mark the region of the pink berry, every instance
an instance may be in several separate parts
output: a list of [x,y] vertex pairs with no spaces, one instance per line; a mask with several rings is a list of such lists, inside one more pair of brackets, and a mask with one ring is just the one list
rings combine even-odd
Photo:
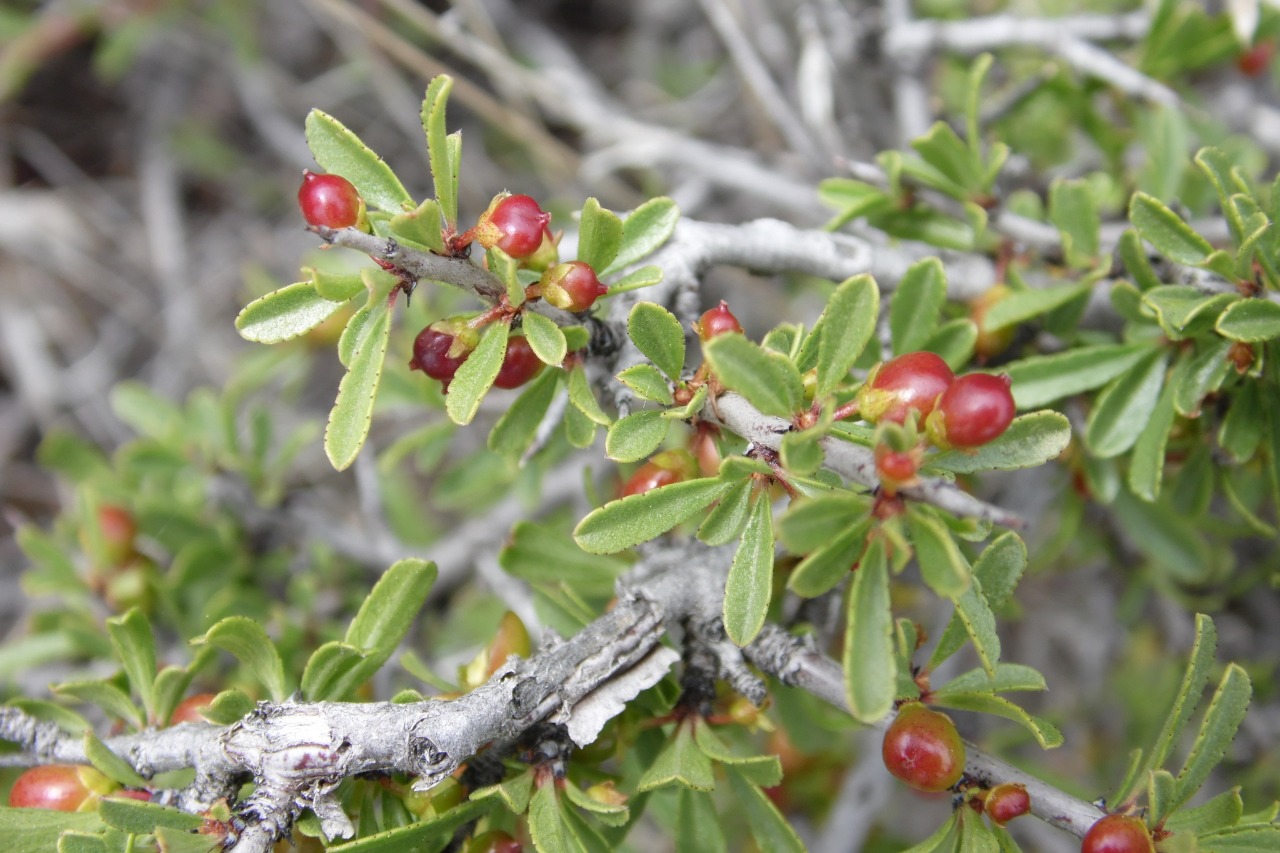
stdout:
[[550,304],[563,310],[575,313],[587,310],[593,305],[597,298],[607,293],[607,287],[600,282],[591,266],[584,262],[575,260],[558,264],[545,272],[540,281],[543,297]]
[[695,329],[701,340],[706,341],[721,334],[732,333],[742,333],[743,329],[735,315],[729,309],[727,303],[722,299],[718,306],[712,308],[702,314],[699,320],[695,325]]
[[474,231],[475,239],[487,249],[497,247],[513,258],[520,259],[528,257],[538,251],[544,241],[544,234],[549,234],[550,213],[543,211],[532,197],[525,195],[507,195],[494,201],[481,217]]
[[1008,428],[1015,415],[1015,404],[1010,390],[1011,380],[1007,375],[969,374],[956,379],[938,400],[935,418],[940,424],[937,432],[947,445],[963,448],[973,448],[986,444],[1000,435]]
[[859,408],[863,418],[874,423],[884,420],[902,424],[913,410],[921,420],[932,411],[938,398],[951,384],[955,376],[944,360],[932,352],[921,351],[901,355],[881,365],[858,393]]
[[304,170],[303,181],[298,193],[298,201],[305,220],[311,225],[333,228],[343,228],[353,226],[358,222],[360,210],[360,197],[355,187],[348,181],[340,176],[331,174],[317,174]]
[[540,372],[544,364],[533,351],[525,337],[521,336],[514,336],[509,338],[503,362],[494,382],[495,387],[506,389],[513,389],[526,383]]

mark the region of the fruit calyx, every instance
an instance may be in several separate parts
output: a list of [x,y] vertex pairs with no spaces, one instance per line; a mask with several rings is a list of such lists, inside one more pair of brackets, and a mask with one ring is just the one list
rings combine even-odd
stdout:
[[600,282],[591,266],[583,261],[574,260],[558,264],[545,271],[539,282],[543,298],[554,307],[573,313],[587,310],[594,304],[597,298],[606,294],[608,288]]

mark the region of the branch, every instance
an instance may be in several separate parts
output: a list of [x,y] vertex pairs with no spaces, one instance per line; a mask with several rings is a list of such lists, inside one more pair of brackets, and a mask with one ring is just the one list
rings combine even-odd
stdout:
[[[763,671],[776,677],[785,684],[802,689],[838,708],[848,711],[841,664],[820,653],[810,640],[792,635],[778,625],[766,624],[757,639],[743,650],[747,657]],[[1006,782],[1020,783],[1025,786],[1030,796],[1032,815],[1081,838],[1105,813],[1096,806],[1079,799],[983,751],[973,743],[966,741],[966,773],[986,786]],[[872,726],[879,730],[886,730],[895,716],[891,714]]]
[[[1023,528],[1023,521],[1018,515],[976,498],[949,481],[924,477],[917,485],[900,488],[900,493],[909,498],[934,505],[960,517],[970,517],[1016,529]],[[706,407],[704,413],[710,412],[727,428],[750,442],[780,451],[783,438],[793,427],[784,419],[763,415],[738,394],[726,393],[716,399],[715,405]],[[819,441],[824,453],[824,467],[871,490],[879,485],[873,452],[867,448],[830,435]]]

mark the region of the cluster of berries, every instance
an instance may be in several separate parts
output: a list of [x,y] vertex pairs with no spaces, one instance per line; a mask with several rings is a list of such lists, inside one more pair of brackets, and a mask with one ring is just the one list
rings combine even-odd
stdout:
[[[527,291],[528,299],[540,298],[559,309],[575,313],[588,310],[607,290],[589,264],[577,260],[558,263],[557,239],[549,229],[551,214],[543,210],[532,196],[504,193],[497,195],[474,227],[447,240],[451,251],[462,253],[474,240],[486,249],[499,249],[528,268],[543,271],[540,280]],[[415,339],[410,367],[440,381],[445,390],[478,341],[478,327],[459,317],[437,321],[421,331]],[[319,175],[306,171],[297,198],[305,220],[312,226],[343,228],[357,226],[364,215],[364,204],[355,187],[343,177],[331,174]],[[519,387],[537,375],[543,366],[524,337],[516,335],[510,337],[502,366],[494,385],[506,389]]]
[[[903,354],[878,366],[859,391],[855,402],[859,416],[871,423],[905,425],[910,418],[914,424],[922,424],[929,441],[938,448],[971,450],[986,444],[1003,434],[1014,418],[1015,408],[1008,376],[976,373],[956,377],[944,360],[934,353],[922,351]],[[891,427],[877,443],[875,452],[877,471],[883,487],[890,493],[914,482],[925,450],[912,431],[893,431]]]

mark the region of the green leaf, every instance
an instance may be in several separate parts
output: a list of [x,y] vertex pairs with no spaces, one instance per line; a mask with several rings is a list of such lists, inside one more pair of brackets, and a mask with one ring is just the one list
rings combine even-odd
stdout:
[[1011,292],[988,309],[983,317],[983,327],[989,332],[1025,322],[1035,317],[1045,314],[1087,294],[1092,290],[1092,282],[1059,285]]
[[1064,451],[1071,440],[1071,427],[1067,418],[1058,412],[1040,411],[1016,417],[1002,435],[972,452],[952,451],[941,453],[926,460],[927,467],[962,473],[972,473],[985,470],[1012,470],[1035,467],[1054,459]]
[[940,597],[955,599],[969,588],[971,577],[970,567],[946,525],[926,509],[913,505],[908,510],[908,527],[922,575],[926,583]]
[[457,228],[457,174],[458,166],[451,154],[446,122],[446,106],[453,82],[451,76],[439,75],[430,80],[421,109],[421,120],[428,148],[429,164],[433,179],[436,198],[447,225]]
[[106,625],[113,649],[128,676],[130,685],[141,699],[149,721],[157,722],[155,684],[157,665],[155,643],[150,623],[142,611],[135,607],[122,615],[106,619]]
[[669,239],[675,228],[680,216],[679,208],[671,198],[658,197],[649,200],[632,210],[623,223],[621,242],[616,255],[610,264],[598,274],[603,276],[634,264],[660,247]]
[[126,693],[110,681],[100,680],[61,683],[52,687],[54,693],[61,696],[69,696],[83,702],[89,702],[103,709],[111,717],[125,721],[136,729],[142,729],[145,725],[145,717]]
[[1232,827],[1238,823],[1243,813],[1243,802],[1238,788],[1232,788],[1195,807],[1178,810],[1168,816],[1164,824],[1166,829],[1176,832],[1189,832],[1199,835]]
[[678,792],[674,840],[678,853],[728,853],[728,848],[713,801],[713,796],[681,787]]
[[291,284],[263,296],[247,304],[236,317],[235,326],[244,339],[258,343],[273,344],[289,340],[304,334],[322,323],[342,307],[344,303],[331,301],[320,296],[313,282],[305,281]]
[[1001,643],[997,633],[995,617],[982,593],[980,581],[973,577],[970,587],[954,600],[956,609],[955,614],[963,625],[972,642],[983,668],[990,677],[995,678],[997,665],[1001,655]]
[[696,791],[711,791],[715,786],[712,762],[696,744],[691,721],[677,725],[674,734],[641,777],[636,791],[643,792],[668,785],[678,784]]
[[1204,583],[1214,570],[1215,559],[1201,531],[1163,503],[1148,503],[1137,499],[1121,488],[1114,497],[1110,506],[1119,523],[1135,546],[1150,558],[1150,566],[1161,575],[1181,583],[1196,584]]
[[437,576],[437,569],[434,563],[407,557],[396,562],[383,574],[359,608],[345,635],[345,642],[367,653],[371,653],[385,661],[403,640],[424,604]]
[[1152,288],[1143,294],[1143,303],[1154,311],[1158,322],[1166,333],[1172,337],[1182,337],[1194,334],[1213,321],[1224,308],[1239,297],[1232,294],[1207,294],[1196,288],[1186,285],[1171,285]]
[[65,831],[88,833],[101,831],[102,823],[96,812],[80,813],[71,813],[32,808],[12,808],[2,807],[0,811],[0,834],[4,839],[7,853],[48,853],[56,848],[59,836]]
[[360,337],[354,340],[347,371],[340,383],[339,390],[326,427],[324,444],[326,454],[336,470],[343,470],[353,462],[367,438],[372,419],[373,406],[382,374],[389,337],[391,318],[389,305],[383,300],[371,308],[370,318]]
[[237,689],[228,689],[217,694],[211,704],[203,713],[206,718],[219,725],[229,725],[241,719],[254,710],[256,704],[248,695]]
[[817,377],[816,396],[825,396],[846,380],[849,372],[873,334],[878,318],[879,292],[873,277],[864,274],[849,278],[838,286],[828,301],[810,336],[810,340],[817,338]]
[[593,445],[598,425],[576,406],[569,406],[564,413],[563,420],[565,435],[570,445],[576,448],[585,449]]
[[771,853],[805,853],[805,847],[793,829],[758,785],[754,784],[739,768],[730,765],[725,768],[727,777],[740,809],[736,814],[745,816],[750,831],[756,843],[757,849]]
[[869,540],[856,570],[849,595],[844,650],[844,675],[846,695],[851,714],[858,720],[870,724],[882,718],[891,710],[896,693],[897,673],[893,639],[894,627],[890,605],[888,569],[882,540],[877,537]]
[[850,526],[845,527],[833,537],[828,533],[828,541],[808,554],[792,571],[788,580],[788,587],[798,595],[808,598],[815,597],[828,591],[851,573],[859,554],[863,551],[867,532],[870,528],[871,519],[867,517]]
[[105,823],[123,832],[136,835],[150,834],[159,827],[188,831],[197,831],[206,823],[203,817],[160,805],[121,797],[106,797],[98,804],[98,812]]
[[628,333],[635,346],[673,381],[678,380],[685,360],[685,340],[684,333],[677,318],[663,307],[651,302],[639,302],[633,308],[628,319]]
[[851,221],[863,216],[873,216],[878,213],[892,209],[895,204],[894,198],[879,187],[857,180],[846,178],[829,178],[821,181],[818,186],[819,200],[825,205],[835,209],[839,212],[823,226],[824,230],[834,231]]
[[353,272],[330,272],[311,267],[303,267],[301,271],[307,275],[317,294],[324,299],[333,302],[344,303],[368,291],[363,275],[363,271]]
[[1191,751],[1177,777],[1173,806],[1182,805],[1197,792],[1226,753],[1248,708],[1252,693],[1251,681],[1246,671],[1235,663],[1229,664],[1211,700]]
[[778,353],[765,350],[738,334],[724,334],[704,343],[704,352],[712,370],[724,386],[739,393],[761,413],[778,417],[789,418],[802,407],[804,397],[800,373],[789,359]]
[[927,838],[919,843],[903,851],[903,853],[939,853],[944,850],[950,853],[956,853],[958,841],[955,837],[960,813],[958,809]]
[[335,118],[314,108],[305,119],[305,134],[307,143],[317,163],[327,172],[342,176],[353,184],[367,205],[392,213],[399,213],[407,206],[413,208],[413,200],[389,166],[351,131]]
[[[1027,557],[1025,544],[1012,530],[996,538],[981,554],[971,570],[977,590],[988,609],[998,608],[1009,598],[1025,570]],[[970,631],[960,614],[955,613],[935,648],[930,660],[930,668],[935,668],[961,648]],[[977,625],[983,617],[970,615],[970,619]]]
[[556,393],[563,371],[555,370],[544,370],[534,379],[500,417],[491,431],[487,442],[490,449],[510,458],[520,458],[531,445]]
[[61,833],[56,840],[56,853],[107,853],[108,849],[101,835],[77,832],[68,830]]
[[1136,441],[1156,405],[1164,381],[1168,358],[1167,352],[1161,349],[1151,349],[1126,373],[1116,378],[1098,395],[1086,425],[1085,440],[1095,456],[1102,458],[1111,458],[1128,450]]
[[855,519],[862,519],[870,508],[871,502],[866,496],[838,491],[828,495],[793,501],[781,520],[779,526],[780,537],[785,546],[794,553],[807,553],[823,547],[831,542],[833,530],[842,529]]
[[1050,219],[1062,236],[1064,252],[1069,263],[1076,267],[1092,266],[1100,254],[1099,245],[1100,217],[1087,181],[1083,179],[1069,180],[1055,180],[1050,190]]
[[944,701],[939,699],[936,704],[950,708],[985,713],[1003,717],[1017,722],[1030,732],[1042,748],[1051,749],[1061,745],[1063,741],[1063,737],[1057,728],[1047,721],[1033,716],[1017,705],[1002,697],[987,693],[972,692],[949,694]]
[[1175,420],[1174,397],[1179,383],[1170,380],[1164,387],[1149,419],[1135,442],[1128,474],[1129,489],[1146,501],[1154,501],[1160,494],[1165,464],[1165,453],[1169,434]]
[[1237,301],[1229,306],[1218,318],[1214,328],[1222,335],[1233,340],[1248,342],[1257,342],[1270,340],[1280,337],[1280,305],[1267,299],[1258,298]]
[[488,798],[498,799],[514,814],[523,814],[529,807],[530,799],[533,793],[534,770],[530,769],[524,773],[508,778],[499,784],[480,789],[472,793],[470,797],[470,801],[478,801]]
[[612,296],[617,294],[640,289],[658,284],[663,280],[664,274],[661,268],[653,265],[647,265],[636,269],[621,278],[614,281],[608,285],[608,294]]
[[588,514],[575,528],[574,538],[586,552],[600,554],[617,552],[654,538],[690,518],[723,496],[733,483],[713,478],[702,478],[672,484],[607,503]]
[[439,203],[434,199],[426,199],[413,211],[394,215],[389,222],[389,232],[392,237],[403,245],[440,254],[447,254],[442,232],[442,218]]
[[928,258],[912,265],[903,276],[890,299],[889,322],[894,353],[906,353],[920,350],[937,327],[941,310],[946,300],[946,282],[945,273],[940,260],[936,258]]
[[473,420],[484,396],[491,387],[499,372],[504,358],[510,328],[506,322],[493,322],[486,327],[476,347],[459,368],[450,384],[446,397],[446,411],[452,422],[465,426]]
[[568,801],[593,815],[595,819],[608,826],[621,826],[627,824],[629,817],[629,808],[625,805],[612,805],[593,798],[576,785],[571,780],[565,780],[563,791]]
[[1212,336],[1197,341],[1197,348],[1175,389],[1174,405],[1178,414],[1187,417],[1195,417],[1199,415],[1201,403],[1206,395],[1219,387],[1230,369],[1228,355],[1231,345],[1229,341]]
[[610,426],[612,421],[600,406],[593,391],[586,375],[585,369],[582,364],[577,364],[569,371],[568,382],[568,390],[569,400],[573,406],[594,423],[606,427]]
[[1155,197],[1138,191],[1132,198],[1129,207],[1129,218],[1142,237],[1166,257],[1178,263],[1196,265],[1203,263],[1213,251],[1211,244],[1192,229],[1176,214]]
[[85,756],[95,768],[111,779],[123,785],[134,787],[144,787],[147,781],[141,777],[125,759],[115,753],[91,732],[84,732],[83,739]]
[[544,316],[531,311],[524,311],[522,323],[526,338],[531,348],[541,361],[548,365],[559,366],[567,354],[567,342],[563,333],[555,322]]
[[605,448],[607,456],[615,461],[625,463],[638,461],[649,456],[660,446],[667,436],[671,421],[663,417],[661,411],[651,410],[643,410],[634,412],[614,422],[607,431]]
[[1016,691],[1030,691],[1035,692],[1047,690],[1047,685],[1043,675],[1032,667],[1017,664],[999,663],[990,671],[980,668],[971,670],[952,679],[942,686],[934,689],[934,696],[950,693],[982,692],[997,693]]
[[1267,826],[1243,826],[1225,830],[1197,839],[1198,853],[1272,853],[1280,847],[1280,826],[1271,825]]
[[1139,234],[1134,229],[1127,229],[1122,233],[1118,248],[1120,257],[1138,289],[1145,291],[1160,285],[1160,280],[1150,265],[1146,249]]
[[1012,379],[1011,389],[1018,409],[1035,409],[1061,398],[1097,388],[1126,373],[1145,356],[1153,352],[1149,344],[1104,344],[1074,348],[1057,354],[1033,357],[1008,364],[1003,369]]
[[475,821],[493,808],[492,801],[472,798],[450,809],[438,817],[390,829],[330,848],[340,849],[345,853],[403,853],[410,850],[439,850],[445,847],[461,826]]
[[774,548],[771,506],[766,490],[756,495],[738,548],[733,559],[726,583],[723,610],[725,633],[737,646],[744,646],[754,639],[763,625],[771,598]]
[[593,197],[587,199],[582,209],[577,253],[578,259],[585,262],[595,271],[602,271],[610,267],[617,255],[623,238],[623,222],[616,214],[601,207],[597,199]]
[[708,545],[714,547],[726,544],[741,536],[752,506],[753,483],[749,478],[735,483],[708,515],[699,528],[697,534],[698,539]]
[[619,380],[640,397],[665,405],[672,405],[674,400],[671,388],[664,374],[651,364],[635,364],[616,375]]
[[821,467],[824,460],[824,453],[819,442],[825,435],[825,431],[819,426],[798,432],[794,431],[784,434],[779,451],[780,459],[785,469],[792,474],[804,477],[811,476]]
[[969,362],[973,355],[978,333],[976,324],[970,318],[964,317],[948,321],[939,326],[930,336],[921,349],[938,354],[954,370],[958,370]]
[[367,657],[361,650],[347,643],[332,641],[320,645],[309,657],[301,678],[301,691],[309,701],[346,701],[352,698],[356,689],[368,679],[370,672],[365,664]]
[[273,700],[282,702],[289,694],[285,681],[283,663],[278,651],[259,623],[244,616],[231,616],[223,619],[210,628],[203,637],[191,642],[198,644],[205,644],[227,651],[248,667]]
[[616,579],[629,564],[624,560],[587,553],[563,532],[528,522],[518,522],[512,531],[507,545],[499,554],[499,562],[503,569],[514,576],[533,583],[556,583],[562,581],[587,596],[609,595],[613,592]]
[[983,180],[979,164],[975,163],[969,148],[948,124],[938,120],[925,135],[912,141],[911,145],[937,174],[918,171],[916,165],[909,160],[904,161],[904,166],[916,177],[960,200],[965,200],[970,194],[982,191]]

